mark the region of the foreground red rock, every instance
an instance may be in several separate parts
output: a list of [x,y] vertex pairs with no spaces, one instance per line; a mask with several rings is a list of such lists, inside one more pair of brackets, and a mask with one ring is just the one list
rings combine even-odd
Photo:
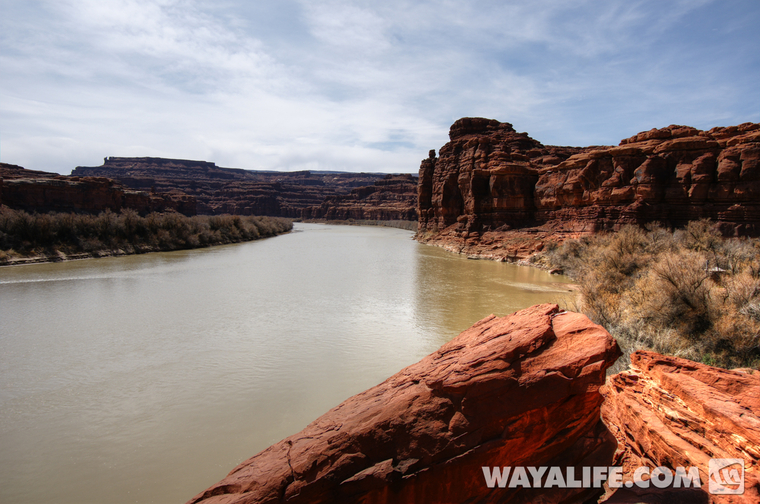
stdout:
[[[631,370],[611,377],[609,385],[603,388],[605,399],[602,409],[603,418],[620,443],[614,464],[623,466],[626,480],[630,480],[636,467],[645,466],[652,468],[662,465],[671,468],[693,466],[698,468],[703,486],[699,492],[693,489],[643,490],[620,490],[605,501],[609,504],[627,502],[664,503],[675,502],[760,503],[760,377],[758,373],[723,370],[679,358],[664,356],[653,352],[639,351],[631,356]],[[743,495],[727,496],[708,495],[708,464],[711,458],[743,459],[745,467],[745,491]]]
[[192,499],[189,503],[313,503],[344,502],[385,503],[532,502],[539,494],[545,503],[582,501],[594,495],[593,489],[559,489],[547,490],[487,488],[481,466],[580,466],[607,465],[615,451],[616,441],[600,421],[601,396],[598,391],[605,378],[605,371],[620,355],[616,343],[604,329],[577,313],[560,313],[557,305],[539,305],[502,318],[488,316],[418,363],[409,366],[382,383],[341,403],[305,428],[239,465],[223,480]]

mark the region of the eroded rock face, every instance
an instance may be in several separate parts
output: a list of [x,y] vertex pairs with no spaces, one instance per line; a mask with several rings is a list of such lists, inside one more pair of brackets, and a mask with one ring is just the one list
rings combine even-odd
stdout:
[[416,215],[416,190],[397,184],[382,184],[384,175],[375,173],[346,173],[301,171],[293,172],[270,172],[218,167],[213,162],[159,158],[132,158],[108,157],[100,167],[77,167],[71,174],[107,177],[117,180],[131,188],[143,191],[155,190],[159,192],[180,191],[197,198],[199,214],[214,214],[263,215],[301,218],[409,220]]
[[476,252],[480,236],[486,233],[507,233],[515,229],[530,229],[560,237],[616,229],[628,223],[642,224],[657,221],[667,226],[681,226],[692,220],[709,218],[717,222],[725,235],[760,235],[760,124],[750,123],[701,131],[694,128],[674,125],[641,133],[620,142],[619,146],[577,148],[545,146],[523,133],[516,133],[510,124],[481,118],[463,118],[452,124],[449,142],[441,148],[437,159],[433,154],[421,163],[419,189],[419,235],[423,241],[439,239],[446,243]]
[[74,177],[39,171],[26,170],[18,166],[3,164],[0,168],[0,203],[11,208],[34,212],[46,212],[50,211],[98,213],[107,210],[118,212],[124,208],[133,209],[142,214],[172,210],[188,215],[196,215],[196,202],[194,198],[179,192],[158,193],[132,190],[113,180],[101,177]]
[[388,175],[369,186],[355,188],[347,195],[327,197],[320,206],[310,207],[304,210],[302,216],[308,219],[346,220],[350,219],[365,220],[398,220],[417,221],[417,178],[410,174]]
[[[631,356],[631,370],[611,377],[609,384],[602,389],[605,399],[602,409],[603,419],[618,439],[619,447],[614,464],[623,466],[626,480],[631,480],[635,468],[665,466],[671,468],[693,466],[698,468],[703,486],[701,490],[619,490],[605,503],[627,502],[637,494],[636,502],[676,502],[683,493],[691,496],[682,502],[713,502],[754,503],[760,502],[760,376],[757,371],[728,371],[677,358],[640,350]],[[717,496],[708,494],[708,468],[710,458],[736,458],[745,460],[745,491],[743,495]]]
[[617,443],[600,421],[601,396],[598,391],[605,378],[605,371],[620,355],[616,344],[606,331],[580,314],[559,312],[557,305],[539,305],[502,318],[488,316],[418,363],[404,369],[382,383],[341,403],[305,428],[239,465],[223,480],[192,499],[189,503],[310,503],[533,502],[540,493],[543,502],[572,502],[593,496],[594,489],[557,489],[547,490],[487,488],[481,466],[554,466],[607,465]]
[[532,224],[534,219],[534,189],[539,177],[538,170],[545,166],[553,166],[584,149],[577,148],[544,146],[524,133],[517,133],[510,124],[482,118],[464,118],[455,122],[450,129],[450,141],[440,149],[438,157],[431,151],[429,158],[422,162],[419,175],[419,230],[441,230],[455,224],[462,237],[502,227],[520,227]]

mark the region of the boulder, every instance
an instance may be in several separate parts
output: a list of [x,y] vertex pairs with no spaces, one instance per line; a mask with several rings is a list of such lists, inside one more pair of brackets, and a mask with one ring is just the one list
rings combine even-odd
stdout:
[[233,469],[225,479],[191,499],[189,503],[310,503],[533,502],[540,497],[545,503],[582,502],[600,490],[579,488],[558,489],[488,488],[482,467],[527,466],[550,466],[571,467],[607,465],[616,449],[615,439],[600,420],[601,388],[607,370],[621,353],[610,334],[581,314],[561,312],[556,305],[544,304],[504,317],[488,316],[421,361],[406,368],[380,384],[341,403],[301,431],[264,450]]
[[[687,360],[639,350],[631,356],[631,370],[614,375],[602,390],[605,398],[602,408],[603,419],[619,441],[614,464],[624,468],[624,481],[631,481],[634,469],[641,466],[674,468],[693,466],[699,470],[702,489],[621,489],[607,497],[606,503],[640,502],[645,503],[670,502],[759,503],[760,498],[760,373],[755,370],[723,370]],[[709,463],[714,459],[743,459],[745,475],[744,493],[740,495],[712,495],[709,489]]]

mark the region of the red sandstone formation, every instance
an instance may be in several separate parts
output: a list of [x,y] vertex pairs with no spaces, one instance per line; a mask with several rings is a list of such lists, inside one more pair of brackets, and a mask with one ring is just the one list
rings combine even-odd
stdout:
[[401,175],[387,175],[370,186],[355,188],[348,195],[327,197],[320,206],[306,209],[302,215],[304,218],[315,219],[342,220],[354,219],[361,220],[398,220],[417,221],[417,178],[410,174]]
[[[372,219],[395,220],[406,220],[416,212],[416,191],[402,186],[401,181],[388,185],[371,185],[383,179],[383,174],[320,172],[267,172],[217,167],[213,162],[155,158],[127,158],[109,157],[99,167],[77,167],[71,175],[105,176],[117,180],[133,189],[165,191],[178,190],[197,198],[199,214],[214,214],[265,215],[298,218]],[[353,189],[369,186],[364,192],[354,193]],[[338,208],[332,209],[333,200]]]
[[584,488],[553,489],[487,488],[481,466],[554,466],[569,467],[606,465],[614,453],[616,441],[600,421],[601,396],[598,391],[605,378],[605,371],[620,355],[616,344],[605,330],[577,313],[560,313],[556,305],[539,305],[502,318],[488,316],[418,363],[408,367],[377,386],[348,399],[303,429],[239,465],[222,481],[193,498],[189,503],[400,503],[529,502],[581,502],[600,492]]
[[0,204],[13,208],[33,212],[45,212],[49,211],[98,213],[107,210],[118,212],[123,208],[131,208],[142,214],[172,210],[188,215],[195,215],[195,199],[179,192],[163,193],[133,191],[115,181],[101,177],[80,177],[64,176],[46,172],[27,170],[16,165],[0,164]]
[[[450,131],[450,142],[442,147],[436,159],[434,151],[421,163],[419,190],[419,238],[460,250],[503,258],[522,258],[542,246],[545,236],[564,237],[617,228],[624,224],[657,221],[669,226],[681,226],[690,220],[709,218],[717,222],[726,235],[759,235],[760,228],[760,124],[746,123],[741,125],[704,131],[684,126],[672,126],[641,133],[621,142],[619,146],[577,148],[544,146],[524,133],[517,133],[510,124],[481,118],[464,118],[455,122]],[[491,233],[490,240],[499,244],[515,228],[535,237],[522,252],[512,247],[483,247],[483,234]]]
[[[613,464],[624,466],[626,480],[630,480],[634,469],[639,466],[698,467],[703,485],[702,490],[620,489],[605,502],[610,504],[618,502],[724,502],[754,504],[760,502],[760,377],[759,371],[728,371],[673,357],[662,356],[653,352],[639,351],[631,356],[631,370],[611,377],[609,384],[602,389],[605,399],[602,409],[603,418],[618,440],[620,446]],[[711,458],[743,459],[745,467],[745,491],[743,495],[721,496],[709,495],[709,462]]]

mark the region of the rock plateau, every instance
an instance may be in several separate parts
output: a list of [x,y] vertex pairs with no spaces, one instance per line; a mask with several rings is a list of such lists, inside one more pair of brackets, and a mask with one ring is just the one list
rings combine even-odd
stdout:
[[28,170],[21,167],[2,163],[0,167],[0,204],[16,209],[32,212],[49,212],[47,211],[97,213],[107,210],[118,212],[124,208],[131,208],[142,214],[153,212],[175,211],[188,215],[195,215],[196,203],[194,198],[176,191],[161,193],[132,190],[111,179],[100,177],[83,177],[65,176],[47,172]]

